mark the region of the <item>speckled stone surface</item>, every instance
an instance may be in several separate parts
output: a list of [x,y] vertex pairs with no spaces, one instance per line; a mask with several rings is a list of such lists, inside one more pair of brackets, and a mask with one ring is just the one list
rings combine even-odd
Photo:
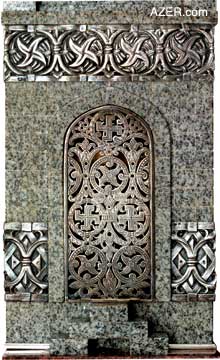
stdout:
[[[162,301],[169,300],[170,296],[170,255],[169,242],[171,230],[170,229],[170,203],[171,199],[170,182],[170,133],[167,121],[157,110],[150,98],[151,87],[147,86],[141,85],[141,91],[144,95],[138,97],[138,88],[139,84],[114,84],[107,86],[91,83],[81,85],[77,83],[73,84],[68,83],[67,86],[61,85],[62,95],[57,90],[59,84],[48,83],[49,102],[51,98],[55,99],[58,106],[58,112],[55,107],[54,115],[47,117],[48,133],[48,143],[50,148],[49,155],[50,172],[49,177],[49,204],[51,215],[51,232],[54,232],[51,243],[49,234],[49,247],[52,254],[57,251],[57,246],[62,247],[63,237],[61,233],[64,229],[61,225],[57,230],[57,221],[61,224],[63,221],[63,205],[62,170],[63,153],[62,151],[64,138],[66,130],[69,125],[76,117],[92,108],[105,104],[113,104],[129,108],[142,116],[151,127],[155,138],[155,207],[157,208],[156,217],[156,243],[155,247],[156,255],[155,268],[157,280],[155,291],[157,299]],[[64,290],[63,286],[57,286],[59,279],[61,284],[63,280],[63,275],[57,268],[54,260],[54,264],[49,271],[49,279],[51,272],[50,288],[49,292],[51,301],[55,301],[62,300],[64,296]],[[61,260],[56,265],[60,267]],[[160,261],[163,256],[164,262]],[[52,169],[56,166],[56,170]],[[53,285],[53,278],[55,282]]]
[[[116,83],[104,85],[100,83],[13,83],[6,83],[6,102],[7,122],[6,133],[7,165],[6,178],[7,194],[6,201],[7,207],[6,211],[7,221],[49,221],[49,250],[50,256],[49,279],[50,286],[49,291],[50,301],[64,301],[64,260],[63,227],[63,196],[62,173],[64,135],[69,124],[79,115],[92,108],[109,103],[129,108],[144,118],[153,130],[155,145],[155,255],[155,273],[156,279],[155,294],[158,301],[168,301],[170,297],[170,217],[176,221],[213,221],[212,166],[210,162],[212,139],[210,135],[210,124],[212,117],[212,81],[171,82],[160,81],[151,83]],[[204,145],[201,151],[208,156],[200,159],[197,155],[197,146],[201,147],[202,141]],[[172,153],[172,177],[170,172],[171,162]],[[31,152],[36,160],[31,161]],[[17,141],[21,150],[17,152]],[[172,194],[170,187],[172,182]],[[180,101],[181,107],[177,105]]]
[[51,339],[50,346],[50,353],[54,355],[66,355],[66,354],[74,356],[81,355],[79,356],[88,355],[88,339],[84,339],[81,335],[80,337],[75,336],[74,338],[70,339]]
[[[135,346],[135,334],[143,332],[143,336],[147,336],[146,327],[148,323],[149,333],[149,338],[144,340],[149,346],[148,351],[160,343],[158,350],[161,354],[165,352],[166,345],[169,337],[169,343],[178,344],[207,344],[212,343],[212,303],[207,302],[193,303],[185,303],[160,302],[151,304],[141,303],[129,304],[129,322],[124,322],[124,314],[122,320],[106,322],[89,320],[90,316],[94,311],[93,307],[98,307],[101,305],[89,304],[77,304],[71,303],[67,304],[49,303],[39,304],[7,303],[7,342],[50,343],[52,351],[55,355],[60,348],[59,354],[65,353],[67,344],[66,341],[77,355],[77,348],[74,350],[74,346],[83,347],[85,352],[85,343],[86,339],[95,340],[96,336],[101,339],[126,338],[129,323],[131,331],[135,331],[130,338],[134,340]],[[128,344],[128,342],[121,342],[121,349],[118,343],[119,350],[123,352]],[[101,311],[103,315],[106,308],[106,315],[109,311],[108,306],[103,306]],[[156,339],[158,333],[163,333],[161,341]],[[79,339],[80,341],[74,343],[74,339]],[[113,328],[119,330],[111,332]],[[99,345],[96,343],[101,348],[101,341]]]
[[50,339],[50,328],[49,307],[47,303],[34,303],[30,304],[20,303],[7,303],[6,311],[7,342],[24,343],[48,343]]
[[158,333],[147,339],[147,341],[143,341],[140,346],[140,343],[137,343],[133,340],[131,340],[130,349],[130,355],[134,356],[138,356],[155,355],[153,356],[161,355],[159,356],[167,355],[168,351],[168,347],[169,341],[167,334],[163,333]]
[[[166,354],[168,343],[177,344],[212,344],[212,303],[179,303],[171,302],[170,246],[171,236],[171,222],[196,222],[213,221],[213,113],[213,78],[178,81],[159,80],[145,83],[119,82],[79,82],[72,83],[66,82],[6,83],[6,222],[48,222],[49,270],[49,302],[44,304],[7,303],[7,342],[42,343],[50,343],[52,354],[92,355],[92,345],[96,347],[97,353],[111,347],[118,354],[131,354],[136,356],[146,354]],[[114,305],[65,302],[65,279],[63,187],[63,144],[66,130],[75,118],[92,108],[108,104],[112,104],[128,108],[143,118],[152,129],[155,147],[155,294],[153,303],[148,302]],[[183,9],[192,8],[208,9],[209,13],[208,17],[184,18],[181,23],[216,23],[215,1],[207,0],[177,0],[165,2],[153,1],[128,2],[121,1],[93,2],[42,2],[37,12],[34,2],[19,2],[19,10],[16,4],[9,1],[5,4],[2,20],[4,24],[96,24],[101,22],[105,24],[144,23],[168,23],[168,19],[161,17],[153,18],[149,16],[152,7],[163,6],[179,6]],[[180,19],[172,16],[168,24],[180,23]],[[139,346],[142,339],[143,346]],[[131,337],[127,338],[129,332]]]
[[10,10],[19,11],[25,11],[27,10],[36,11],[36,2],[34,1],[3,1],[3,10],[6,11],[12,11]]
[[[16,6],[6,4],[5,9],[2,15],[2,22],[5,24],[25,24],[29,23],[38,24],[67,24],[73,23],[96,24],[98,19],[99,24],[104,24],[108,23],[115,24],[136,23],[149,24],[153,22],[162,24],[193,23],[200,23],[205,24],[217,22],[217,18],[215,1],[210,0],[196,0],[192,1],[186,0],[163,0],[165,1],[158,0],[154,1],[146,0],[141,1],[79,1],[57,1],[41,2],[38,7],[38,11],[33,11],[34,4],[31,6],[22,1],[18,8],[21,11],[16,11]],[[159,13],[162,7],[180,8],[183,12],[187,9],[204,9],[208,11],[208,16],[203,15],[199,16],[151,16],[152,10],[155,7]]]
[[[40,11],[67,12],[72,10],[81,9],[83,12],[83,9],[94,9],[98,2],[99,7],[105,9],[109,7],[109,6],[116,9],[125,6],[132,6],[136,5],[134,1],[104,1],[100,0],[96,1],[90,1],[86,3],[82,1],[73,1],[41,1],[36,8],[36,1],[3,1],[3,10],[11,10],[22,11],[27,10]],[[165,1],[158,0],[154,1],[148,0],[139,1],[139,7],[144,5],[150,8],[154,6],[155,7],[162,7],[166,6],[179,7],[185,7],[193,9],[196,8],[215,10],[216,8],[216,0],[163,0]]]
[[213,307],[212,303],[207,302],[195,303],[185,303],[166,302],[162,303],[156,303],[148,305],[139,303],[140,304],[131,304],[129,310],[130,320],[147,319],[149,326],[149,336],[155,332],[159,332],[166,333],[169,338],[169,343],[179,343],[186,344],[188,343],[193,344],[212,343],[212,311]]

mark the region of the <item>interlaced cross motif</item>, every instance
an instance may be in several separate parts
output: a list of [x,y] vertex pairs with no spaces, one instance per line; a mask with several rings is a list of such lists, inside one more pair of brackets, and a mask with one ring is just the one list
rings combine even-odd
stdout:
[[[103,132],[102,139],[103,141],[112,142],[114,133],[119,136],[121,136],[123,132],[123,127],[118,124],[119,123],[119,119],[113,114],[114,115],[106,115],[105,122],[103,125],[103,121],[100,120],[96,122],[96,131],[99,132]],[[116,125],[114,125],[114,120],[116,123]]]
[[129,204],[124,206],[125,212],[126,213],[118,215],[119,221],[119,223],[122,223],[127,222],[129,231],[135,231],[137,228],[137,223],[139,222],[143,222],[144,220],[144,215],[142,211],[137,211],[133,205],[132,205]]
[[81,229],[84,231],[89,231],[94,225],[98,225],[100,221],[100,215],[95,213],[96,209],[95,205],[87,204],[84,206],[84,210],[83,214],[80,210],[77,209],[75,212],[75,219],[76,221],[80,221],[83,225],[81,225]]

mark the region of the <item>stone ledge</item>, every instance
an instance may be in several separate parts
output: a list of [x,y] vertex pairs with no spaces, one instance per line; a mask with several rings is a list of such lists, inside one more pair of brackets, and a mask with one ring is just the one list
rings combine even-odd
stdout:
[[[36,13],[29,11],[15,12],[17,11],[3,11],[1,19],[3,25],[14,25],[37,24],[43,25],[46,24],[61,25],[73,23],[86,23],[89,25],[96,25],[98,20],[102,18],[102,14],[96,13],[96,15],[88,13],[83,15],[77,12],[63,13],[44,12],[42,11]],[[125,17],[124,12],[118,13],[107,13],[100,24],[124,24],[137,23],[141,24],[170,25],[188,24],[217,25],[218,19],[218,14],[216,11],[212,11],[207,17],[202,16],[198,17],[187,16],[160,17],[146,15],[138,16],[136,12],[129,14]]]

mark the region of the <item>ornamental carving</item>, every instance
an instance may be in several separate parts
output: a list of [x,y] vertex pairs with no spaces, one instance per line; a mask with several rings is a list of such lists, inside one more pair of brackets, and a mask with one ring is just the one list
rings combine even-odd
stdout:
[[48,281],[47,277],[48,273],[47,242],[47,225],[40,223],[5,223],[4,230],[5,271],[5,284],[6,300],[13,301],[47,301],[48,291]]
[[65,196],[66,226],[65,230],[67,267],[66,282],[66,296],[70,299],[88,298],[92,299],[127,298],[143,298],[150,299],[152,295],[152,252],[153,230],[152,221],[153,213],[152,202],[153,182],[152,177],[153,155],[151,131],[141,118],[129,110],[111,105],[107,105],[89,111],[74,121],[68,130],[65,141],[64,167],[65,177]]
[[169,29],[162,28],[150,29],[144,26],[125,25],[103,26],[85,25],[78,26],[74,25],[60,26],[26,25],[28,26],[6,26],[5,43],[5,81],[39,81],[60,80],[64,81],[95,80],[139,80],[143,81],[148,78],[174,76],[212,74],[213,70],[213,31],[209,28],[184,27],[174,26]]
[[172,244],[172,284],[173,300],[214,300],[215,296],[214,297],[216,283],[215,264],[215,228],[213,223],[177,223],[173,225]]

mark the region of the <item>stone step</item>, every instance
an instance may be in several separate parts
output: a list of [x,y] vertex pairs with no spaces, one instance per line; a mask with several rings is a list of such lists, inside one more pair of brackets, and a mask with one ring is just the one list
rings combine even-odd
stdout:
[[73,339],[51,339],[50,344],[50,354],[53,355],[68,355],[77,356],[88,355],[88,339],[87,339],[80,337],[76,337]]
[[160,355],[160,356],[169,354],[168,353],[169,347],[169,339],[166,333],[155,333],[145,341],[140,338],[141,339],[135,339],[131,338],[130,345],[130,355],[133,356],[137,356]]
[[50,353],[53,355],[99,355],[99,356],[104,354],[109,356],[113,354],[113,355],[118,356],[122,355],[125,356],[139,356],[158,355],[160,356],[168,354],[169,344],[168,336],[163,333],[157,333],[152,336],[147,338],[143,336],[143,332],[139,332],[139,335],[136,331],[135,336],[132,333],[130,337],[125,338],[122,336],[107,338],[101,337],[103,338],[89,339],[81,336],[77,336],[73,338],[65,339],[52,339],[50,345]]
[[81,326],[84,330],[84,326],[89,328],[90,326],[86,325],[90,320],[93,324],[93,320],[97,322],[102,321],[114,323],[124,323],[128,322],[128,308],[127,304],[105,305],[94,304],[88,303],[89,304],[73,303],[64,303],[60,304],[53,304],[50,308],[50,324],[52,336],[56,336],[58,329],[61,336],[66,334],[69,335],[69,330],[72,326],[72,324],[85,324]]
[[66,324],[63,322],[61,327],[57,326],[56,322],[51,325],[51,338],[64,337],[73,338],[79,336],[89,339],[106,338],[130,338],[143,337],[144,339],[148,338],[148,324],[146,321],[122,322],[117,322],[94,321],[90,322],[72,322],[72,324]]

